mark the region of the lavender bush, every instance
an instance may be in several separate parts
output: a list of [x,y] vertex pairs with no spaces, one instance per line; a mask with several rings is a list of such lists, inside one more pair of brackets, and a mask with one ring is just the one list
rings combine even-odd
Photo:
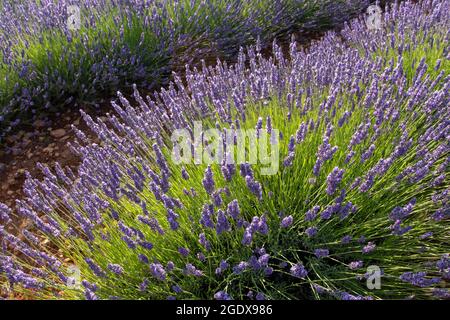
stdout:
[[[450,0],[399,3],[385,9],[382,30],[368,30],[363,19],[351,21],[340,34],[330,33],[306,50],[299,50],[291,43],[288,59],[274,43],[272,58],[263,59],[258,46],[241,51],[236,65],[219,64],[199,70],[187,68],[185,82],[175,74],[173,83],[151,97],[142,97],[135,87],[135,107],[120,93],[112,105],[119,116],[109,115],[108,121],[94,120],[83,112],[83,118],[100,139],[100,144],[91,143],[80,130],[72,149],[84,159],[77,174],[57,165],[54,171],[41,165],[45,178],[40,181],[28,175],[24,188],[27,198],[17,202],[17,211],[31,222],[29,228],[16,236],[8,230],[11,209],[1,204],[0,210],[3,251],[0,256],[0,274],[9,290],[30,294],[35,298],[140,299],[336,299],[350,300],[394,298],[448,298],[449,260],[449,102],[449,66],[448,37]],[[231,128],[263,128],[268,131],[280,130],[280,170],[274,175],[262,175],[260,165],[175,164],[171,156],[171,131],[182,128],[192,129],[194,120],[202,120],[204,127]],[[371,286],[374,274],[379,276],[379,288]],[[74,264],[80,276],[71,272]]]
[[[25,1],[2,1],[0,17],[0,137],[20,124],[26,124],[34,118],[71,107],[96,107],[103,99],[111,96],[120,88],[129,88],[133,82],[147,92],[167,83],[171,71],[199,56],[229,58],[236,55],[240,47],[256,41],[259,36],[263,43],[281,33],[300,28],[316,28],[322,25],[335,25],[366,6],[369,1],[362,1],[355,5],[347,1],[262,0],[248,1],[210,0],[154,1],[128,0],[42,1],[29,0]],[[69,27],[68,20],[73,18],[68,9],[69,5],[77,5],[80,10],[80,22],[78,28]]]

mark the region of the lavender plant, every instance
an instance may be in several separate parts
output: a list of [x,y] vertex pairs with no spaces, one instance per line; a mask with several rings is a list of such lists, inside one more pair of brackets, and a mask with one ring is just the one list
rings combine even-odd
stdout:
[[[199,70],[187,68],[185,81],[176,75],[168,88],[146,97],[134,89],[135,107],[120,93],[112,105],[119,116],[109,115],[108,121],[94,120],[83,112],[84,119],[100,140],[100,144],[91,143],[80,130],[72,148],[83,160],[77,174],[57,165],[55,170],[41,166],[45,179],[39,180],[28,175],[24,188],[27,198],[17,201],[17,211],[33,224],[18,237],[8,230],[11,209],[1,204],[3,250],[0,256],[0,275],[10,290],[32,294],[34,298],[139,299],[359,299],[448,298],[449,260],[449,144],[449,63],[448,38],[450,1],[438,0],[414,4],[408,1],[385,8],[382,30],[368,30],[363,19],[351,21],[340,34],[330,33],[306,50],[299,50],[292,41],[288,59],[274,42],[272,58],[263,59],[258,46],[241,50],[237,65],[221,64]],[[262,175],[260,164],[176,164],[172,157],[171,132],[182,127],[192,132],[195,120],[201,120],[205,128],[259,128],[271,132],[280,131],[279,171],[273,175]],[[379,288],[370,285],[374,274],[368,270],[378,270]],[[80,280],[67,271],[73,265],[80,269]]]
[[[280,33],[299,28],[311,21],[325,21],[331,12],[341,20],[367,5],[367,0],[355,5],[342,1],[307,1],[282,0],[272,1],[262,0],[252,1],[204,0],[186,1],[135,1],[96,0],[92,1],[3,1],[1,6],[0,25],[0,137],[21,124],[25,124],[34,118],[51,113],[60,112],[68,107],[97,107],[105,97],[110,97],[120,88],[129,88],[133,82],[148,93],[166,83],[173,69],[183,66],[197,56],[229,58],[236,55],[240,47],[253,43],[260,37],[263,44]],[[78,6],[79,15],[74,17],[68,9],[72,5]],[[77,19],[76,28],[67,22]],[[314,24],[309,23],[304,27],[317,28]]]

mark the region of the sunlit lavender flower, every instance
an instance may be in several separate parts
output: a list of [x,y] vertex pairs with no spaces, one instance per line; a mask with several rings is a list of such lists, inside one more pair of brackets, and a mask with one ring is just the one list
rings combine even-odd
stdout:
[[199,236],[199,242],[208,252],[211,248],[211,245],[209,241],[206,238],[206,237],[205,233],[201,233]]
[[227,214],[230,215],[235,221],[239,217],[240,211],[238,200],[235,199],[229,203],[227,207]]
[[152,276],[161,281],[165,281],[166,279],[166,272],[161,264],[157,263],[151,263],[150,266],[150,271],[152,275]]
[[178,250],[178,251],[182,256],[187,257],[189,255],[190,251],[188,248],[183,247],[179,247]]
[[327,179],[327,189],[326,191],[328,195],[333,195],[338,187],[342,179],[344,172],[344,170],[337,167],[336,166],[328,176]]
[[293,219],[292,215],[290,215],[285,217],[284,217],[281,222],[281,224],[280,224],[282,228],[287,228],[292,225],[293,221]]
[[312,209],[308,210],[305,214],[305,221],[311,221],[315,219],[320,209],[320,206],[315,205]]
[[230,223],[229,223],[225,214],[224,211],[219,209],[217,213],[217,218],[216,231],[218,235],[222,234],[222,233],[230,230]]
[[96,276],[100,277],[104,277],[106,276],[105,272],[101,269],[101,267],[96,264],[93,260],[89,258],[85,258],[85,260],[89,267],[94,273]]
[[123,267],[118,264],[113,264],[109,263],[108,265],[108,269],[117,275],[122,275],[124,271]]
[[204,179],[202,181],[204,187],[206,191],[209,195],[212,195],[214,191],[215,187],[215,185],[213,175],[211,168],[209,165],[205,171]]

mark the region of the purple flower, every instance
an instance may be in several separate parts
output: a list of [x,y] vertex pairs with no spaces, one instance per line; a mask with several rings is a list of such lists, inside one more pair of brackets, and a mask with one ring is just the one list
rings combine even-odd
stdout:
[[314,253],[317,258],[321,258],[329,256],[329,250],[327,249],[316,249],[315,248]]
[[167,268],[166,268],[168,272],[171,272],[175,267],[174,263],[171,261],[170,260],[167,264]]
[[368,242],[366,246],[363,247],[362,252],[365,254],[369,253],[375,250],[376,246],[373,242]]
[[204,227],[210,228],[214,228],[214,224],[211,218],[214,213],[214,209],[213,205],[209,205],[205,204],[203,207],[200,222]]
[[248,262],[242,261],[233,267],[233,273],[237,274],[241,274],[249,265]]
[[442,280],[439,278],[426,278],[427,274],[428,273],[422,272],[415,273],[411,272],[405,272],[400,276],[400,280],[410,283],[415,286],[420,287],[428,287],[440,282]]
[[281,222],[281,224],[280,224],[282,228],[287,228],[292,225],[293,221],[293,219],[292,215],[290,215],[285,217],[284,217]]
[[235,199],[229,203],[227,207],[227,214],[230,215],[235,221],[239,217],[240,211],[238,200]]
[[328,195],[332,195],[334,194],[342,179],[344,172],[343,168],[342,170],[337,167],[336,166],[328,176],[327,179],[327,189],[326,191]]
[[131,238],[125,235],[120,238],[127,244],[127,246],[131,249],[135,249],[137,245],[137,242],[135,241]]
[[206,237],[205,233],[201,233],[199,236],[199,242],[208,252],[211,248],[210,242],[206,239]]
[[212,196],[214,204],[216,207],[220,207],[222,205],[223,201],[221,195],[219,191],[215,191],[217,192],[214,192]]
[[196,269],[196,268],[193,264],[189,263],[187,263],[185,267],[184,272],[187,275],[192,275],[198,277],[203,276],[203,272],[200,270]]
[[363,261],[359,260],[360,261],[354,261],[349,264],[349,268],[352,270],[355,270],[363,267]]
[[348,235],[344,236],[341,240],[341,241],[343,244],[347,244],[351,242],[352,238],[350,235]]
[[314,226],[312,227],[310,227],[305,230],[305,234],[306,233],[308,237],[312,237],[316,235],[318,230],[318,228]]
[[226,292],[222,291],[220,291],[214,294],[214,298],[217,300],[232,300],[231,296],[229,296]]
[[220,263],[218,269],[217,267],[215,272],[217,275],[222,273],[224,271],[229,267],[229,264],[224,260],[223,259]]
[[101,269],[101,267],[96,264],[93,260],[89,258],[85,258],[85,261],[96,276],[100,277],[104,277],[106,276],[105,272]]
[[423,234],[419,237],[422,241],[423,240],[433,236],[433,232],[427,232]]
[[166,272],[161,264],[157,263],[151,263],[150,266],[150,271],[152,275],[152,276],[161,281],[165,281],[166,279]]
[[256,300],[266,300],[265,295],[262,293],[260,292],[259,291],[255,297]]
[[85,292],[85,296],[86,300],[99,300],[99,299],[95,293],[89,289],[86,289]]
[[11,210],[9,207],[2,203],[0,203],[0,221],[2,221],[6,224],[10,222],[11,220],[10,218]]
[[311,221],[315,219],[320,209],[320,206],[315,205],[312,209],[308,210],[305,214],[305,221]]
[[178,251],[182,256],[187,257],[189,255],[190,251],[189,249],[183,247],[179,247],[178,250]]
[[179,216],[179,215],[175,213],[172,209],[168,209],[167,212],[167,221],[169,222],[171,229],[175,231],[178,230],[179,226],[179,224],[177,220]]
[[245,177],[246,184],[249,190],[260,200],[262,200],[262,188],[261,184],[253,179],[253,177],[248,175],[248,176]]
[[206,257],[205,256],[202,252],[198,252],[197,255],[196,254],[198,260],[202,262],[206,261]]
[[147,278],[146,277],[140,285],[139,284],[139,289],[141,292],[145,292],[148,286],[149,282]]
[[305,268],[302,264],[297,264],[293,266],[292,266],[290,270],[291,275],[298,278],[305,278],[308,274],[307,270]]
[[174,285],[173,284],[172,289],[175,293],[182,293],[183,291],[180,286],[176,285]]
[[450,293],[448,289],[442,288],[437,288],[433,289],[433,296],[434,296],[441,299],[449,299],[450,297]]
[[411,226],[401,227],[402,220],[396,220],[394,224],[390,226],[391,231],[392,229],[392,234],[400,236],[411,230],[412,228]]
[[123,267],[118,264],[113,264],[109,263],[107,267],[108,267],[108,269],[117,275],[122,275],[124,271]]
[[145,241],[142,241],[138,242],[139,245],[144,248],[148,250],[154,249],[153,248],[153,244],[149,242]]
[[416,202],[416,200],[414,197],[408,204],[403,207],[395,207],[391,212],[389,215],[389,217],[392,221],[403,220],[407,217],[409,216],[413,209]]
[[182,173],[182,177],[184,180],[188,180],[189,179],[189,175],[185,168],[183,166],[181,172]]
[[214,192],[215,188],[215,184],[212,171],[211,168],[210,164],[205,171],[204,179],[202,181],[204,187],[206,191],[209,195],[212,195]]
[[216,229],[217,235],[223,234],[222,233],[230,230],[230,225],[224,212],[224,211],[219,209],[217,212],[217,220]]
[[142,254],[139,254],[138,256],[139,260],[145,264],[148,264],[149,262],[149,260],[147,256]]
[[443,254],[436,264],[436,268],[441,272],[447,271],[448,273],[450,266],[450,261],[449,254]]

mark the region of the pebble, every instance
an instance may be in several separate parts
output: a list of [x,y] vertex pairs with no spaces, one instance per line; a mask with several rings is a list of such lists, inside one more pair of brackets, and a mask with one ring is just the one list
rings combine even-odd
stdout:
[[42,120],[36,120],[35,122],[34,120],[34,124],[33,122],[34,127],[39,128],[41,128],[45,126],[45,122]]
[[66,135],[66,130],[64,129],[54,129],[56,130],[52,130],[50,133],[51,136],[57,139],[61,138]]

